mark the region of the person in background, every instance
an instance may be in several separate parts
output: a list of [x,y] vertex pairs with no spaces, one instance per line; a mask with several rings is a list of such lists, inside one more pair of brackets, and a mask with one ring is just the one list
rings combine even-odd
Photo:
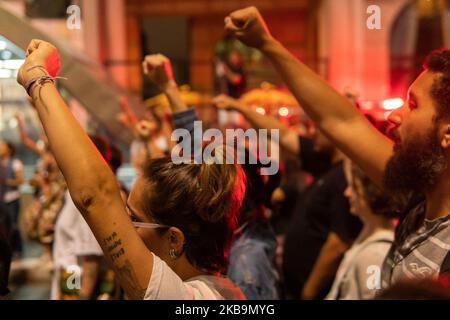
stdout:
[[385,193],[377,186],[358,168],[349,161],[346,161],[344,167],[345,174],[348,184],[345,195],[349,199],[351,212],[360,218],[363,223],[363,229],[351,247],[346,253],[339,267],[332,287],[326,299],[331,300],[365,300],[374,298],[380,288],[381,280],[379,276],[383,262],[392,244],[394,237],[394,228],[392,219],[396,211],[396,206],[391,196]]
[[405,197],[409,200],[399,214],[400,219],[396,230],[394,243],[383,265],[382,276],[382,287],[386,288],[398,281],[405,279],[431,277],[450,274],[450,113],[449,97],[450,89],[450,49],[443,49],[432,52],[425,61],[422,72],[412,84],[408,91],[408,98],[405,104],[391,113],[388,119],[393,124],[392,131],[395,137],[393,141],[381,133],[344,97],[338,93],[308,67],[297,59],[271,35],[263,18],[254,6],[231,13],[225,20],[225,29],[245,44],[260,49],[275,67],[305,111],[334,144],[338,147],[372,179],[389,193]]
[[51,252],[54,239],[54,230],[57,217],[64,205],[66,186],[64,179],[49,148],[47,139],[44,134],[41,134],[41,139],[37,142],[30,138],[27,134],[23,117],[19,112],[15,115],[18,125],[18,129],[22,144],[39,157],[36,166],[35,172],[28,182],[35,190],[33,199],[23,210],[24,227],[23,231],[28,240],[33,240],[42,244],[43,248],[43,253],[40,259],[40,264],[51,270],[53,270]]
[[239,98],[245,92],[246,86],[246,76],[244,68],[244,60],[242,54],[238,50],[234,49],[226,54],[225,58],[219,59],[216,66],[216,74],[218,78],[220,89],[220,93],[228,95],[234,98]]
[[343,155],[320,131],[316,130],[313,135],[313,139],[302,137],[292,131],[282,123],[273,117],[262,115],[243,105],[237,100],[222,95],[215,98],[215,102],[218,108],[240,112],[255,129],[278,129],[280,146],[283,150],[299,157],[303,170],[310,173],[314,178],[314,182],[299,196],[287,230],[284,246],[283,263],[284,288],[286,297],[292,299],[323,299],[331,287],[334,276],[345,251],[349,248],[361,229],[361,222],[350,213],[347,199],[343,195],[346,186],[346,182],[343,170]]
[[22,254],[22,239],[19,224],[20,202],[20,197],[19,186],[24,182],[23,165],[21,161],[15,157],[15,148],[12,143],[0,139],[0,166],[2,167],[0,181],[1,183],[0,188],[2,189],[0,193],[3,195],[2,201],[6,206],[11,216],[12,227],[11,242],[14,257],[20,258]]
[[269,177],[267,182],[260,173],[261,166],[256,164],[244,164],[243,166],[247,179],[247,184],[245,197],[238,221],[239,227],[235,234],[236,238],[230,250],[230,262],[227,274],[242,290],[249,300],[275,300],[279,299],[279,276],[275,266],[275,257],[277,246],[277,239],[268,218],[268,208],[270,196],[279,183],[279,174]]
[[[89,227],[76,207],[68,189],[65,195],[65,203],[56,222],[55,231],[55,239],[53,249],[53,259],[54,269],[51,290],[51,300],[71,300],[75,299],[86,300],[94,299],[94,296],[98,280],[103,256],[103,252]],[[95,136],[89,137],[105,160],[110,160],[110,148],[109,144],[105,139]],[[69,279],[74,275],[80,276],[79,286],[71,287]]]
[[153,158],[160,158],[167,155],[171,142],[170,137],[172,129],[164,111],[165,107],[161,105],[157,106],[150,110],[146,110],[144,117],[140,120],[132,110],[125,97],[120,97],[120,104],[123,112],[118,115],[117,119],[133,133],[134,139],[130,146],[130,160],[133,167],[135,169],[136,175],[140,175],[148,157]]

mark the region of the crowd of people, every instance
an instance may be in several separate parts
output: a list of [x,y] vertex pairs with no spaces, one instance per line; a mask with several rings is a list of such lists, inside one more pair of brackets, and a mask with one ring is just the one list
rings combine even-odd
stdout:
[[[261,300],[296,299],[361,300],[365,299],[450,298],[447,278],[450,269],[450,49],[444,49],[431,53],[424,65],[424,71],[409,88],[407,103],[389,116],[390,132],[362,114],[353,101],[338,93],[276,40],[256,8],[250,7],[232,13],[225,18],[225,30],[246,45],[260,50],[273,65],[312,122],[311,127],[295,131],[274,117],[258,113],[240,102],[238,90],[244,82],[241,60],[231,55],[236,68],[222,67],[224,79],[238,87],[231,95],[219,95],[211,102],[217,109],[237,112],[245,118],[248,128],[278,130],[281,155],[280,172],[270,176],[262,176],[263,162],[245,145],[247,163],[228,163],[226,148],[217,147],[200,163],[193,157],[183,163],[174,163],[171,157],[176,142],[171,139],[173,129],[183,129],[186,135],[194,135],[197,113],[183,101],[172,73],[170,60],[162,54],[146,56],[143,62],[143,71],[169,100],[169,109],[148,111],[141,120],[132,112],[125,99],[120,100],[124,111],[119,119],[133,132],[135,139],[130,147],[131,162],[136,170],[136,179],[130,191],[118,181],[117,171],[124,161],[120,150],[102,137],[87,136],[53,85],[60,66],[57,49],[50,43],[35,39],[29,45],[25,62],[19,71],[17,81],[26,90],[42,124],[45,134],[40,145],[28,138],[18,114],[20,135],[23,143],[41,158],[30,183],[36,190],[32,203],[23,209],[26,223],[21,235],[41,243],[52,260],[52,299],[242,299]],[[22,162],[14,156],[14,146],[1,140],[0,273],[0,295],[6,295],[10,261],[21,255],[22,245],[19,227],[20,194],[18,188],[24,182]],[[293,163],[299,163],[302,175],[294,175]],[[210,141],[202,141],[202,150],[210,148]],[[80,276],[79,282],[73,282],[74,274]]]

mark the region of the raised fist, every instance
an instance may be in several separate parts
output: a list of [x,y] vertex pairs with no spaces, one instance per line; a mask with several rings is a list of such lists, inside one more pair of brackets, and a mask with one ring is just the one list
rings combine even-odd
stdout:
[[165,91],[164,90],[168,84],[173,81],[173,74],[170,61],[168,58],[163,55],[159,54],[149,55],[145,57],[143,64],[143,68],[144,74],[146,74],[155,84],[159,86],[161,90]]
[[30,43],[27,49],[25,62],[18,71],[17,79],[18,83],[24,86],[31,80],[37,77],[48,75],[52,77],[56,77],[60,68],[60,59],[56,47],[49,43],[41,40],[34,39]]
[[252,6],[239,10],[233,12],[225,18],[225,30],[234,36],[246,45],[255,48],[260,49],[268,42],[272,39],[272,37],[263,18],[256,7]]

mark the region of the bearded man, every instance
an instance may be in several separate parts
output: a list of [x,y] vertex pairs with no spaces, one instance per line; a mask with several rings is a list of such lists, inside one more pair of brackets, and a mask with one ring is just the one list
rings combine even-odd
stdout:
[[231,13],[225,20],[225,29],[245,44],[261,50],[272,63],[304,109],[325,135],[377,183],[396,195],[408,195],[409,201],[400,218],[395,241],[385,261],[381,275],[383,286],[388,286],[400,279],[433,277],[450,272],[450,81],[450,49],[433,52],[424,64],[424,71],[414,82],[409,89],[407,101],[403,107],[392,112],[389,118],[396,137],[394,142],[377,131],[354,106],[305,65],[299,61],[282,46],[270,33],[261,15],[254,6]]

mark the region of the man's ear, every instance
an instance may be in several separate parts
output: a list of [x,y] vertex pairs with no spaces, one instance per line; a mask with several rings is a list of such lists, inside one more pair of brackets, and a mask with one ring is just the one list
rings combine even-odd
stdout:
[[450,123],[448,123],[444,125],[442,138],[441,145],[445,150],[450,150]]
[[177,256],[181,256],[183,252],[183,248],[185,243],[185,238],[184,234],[181,230],[176,227],[170,227],[168,234],[169,238],[170,246],[171,249],[174,249]]

